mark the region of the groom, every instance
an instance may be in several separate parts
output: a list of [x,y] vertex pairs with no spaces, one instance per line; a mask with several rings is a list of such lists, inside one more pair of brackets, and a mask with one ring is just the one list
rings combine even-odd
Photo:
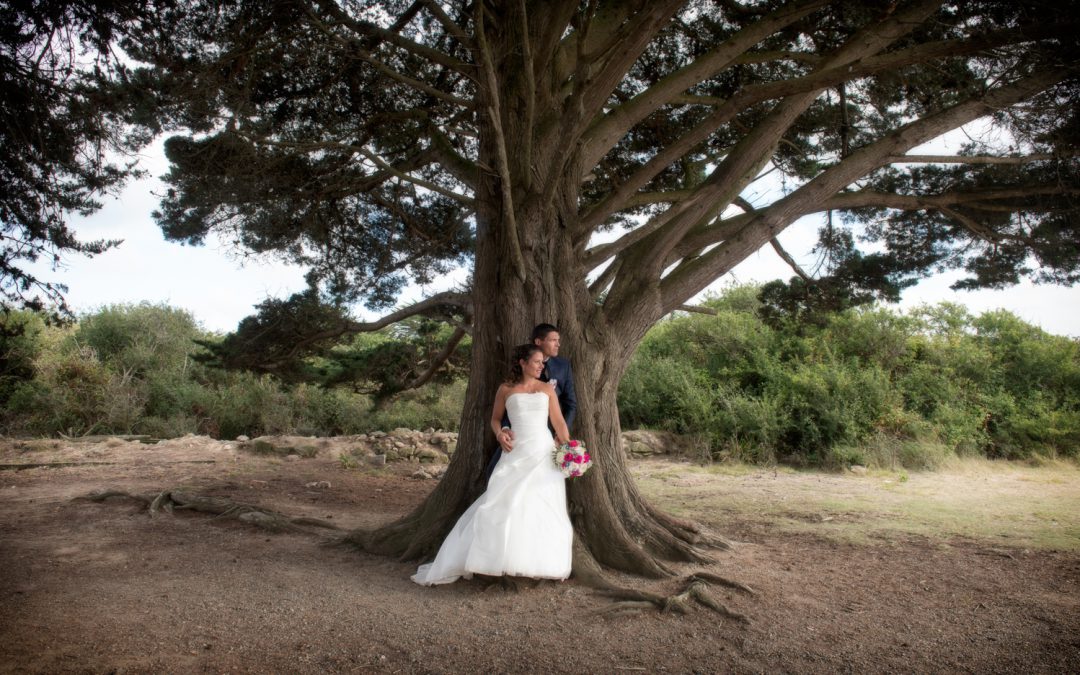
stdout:
[[[532,334],[532,342],[540,348],[544,358],[545,365],[539,380],[553,384],[560,408],[568,429],[571,429],[577,406],[572,373],[569,361],[558,356],[560,345],[560,338],[558,330],[553,324],[541,323],[534,328]],[[504,412],[502,428],[496,438],[503,451],[510,452],[513,447],[514,435],[509,422],[508,414]],[[496,451],[484,472],[485,483],[490,476],[503,453]]]

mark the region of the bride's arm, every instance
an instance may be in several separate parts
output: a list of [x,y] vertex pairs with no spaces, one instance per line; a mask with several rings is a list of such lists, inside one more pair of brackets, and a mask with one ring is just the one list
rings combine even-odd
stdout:
[[549,405],[549,418],[555,433],[558,444],[567,443],[570,439],[568,428],[562,414],[558,399],[554,392],[553,387],[548,391]]
[[499,387],[496,394],[494,405],[490,422],[490,426],[497,440],[502,432],[502,426],[507,396],[507,388],[505,384]]

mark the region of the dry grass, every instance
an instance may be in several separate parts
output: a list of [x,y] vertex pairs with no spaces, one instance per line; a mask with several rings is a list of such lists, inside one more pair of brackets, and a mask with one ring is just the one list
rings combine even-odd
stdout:
[[959,458],[935,472],[871,472],[865,475],[826,473],[723,465],[703,466],[659,460],[631,464],[640,489],[661,507],[677,514],[711,523],[722,531],[725,523],[746,522],[783,532],[813,532],[829,538],[865,543],[887,543],[902,535],[918,535],[946,542],[959,538],[977,540],[994,546],[1071,551],[1080,551],[1080,467],[1070,462],[1045,462],[1038,466],[1016,463]]

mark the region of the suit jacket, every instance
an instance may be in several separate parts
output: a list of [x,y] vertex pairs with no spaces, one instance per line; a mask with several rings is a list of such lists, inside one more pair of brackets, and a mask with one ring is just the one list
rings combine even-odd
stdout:
[[[545,367],[540,379],[544,382],[555,381],[555,391],[563,416],[568,428],[571,428],[576,412],[577,404],[572,372],[569,360],[556,356],[548,359],[545,363]],[[510,427],[508,413],[504,412],[502,423],[503,427]]]
[[572,372],[569,360],[556,356],[548,359],[545,363],[545,367],[540,380],[547,382],[556,381],[555,392],[559,402],[560,408],[568,428],[572,426],[577,407],[575,391]]

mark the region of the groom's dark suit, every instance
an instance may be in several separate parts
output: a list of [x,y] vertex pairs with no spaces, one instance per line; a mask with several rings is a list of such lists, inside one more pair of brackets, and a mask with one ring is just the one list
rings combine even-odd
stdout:
[[[569,360],[555,356],[547,359],[540,380],[544,382],[555,382],[555,392],[558,399],[560,408],[568,429],[571,429],[577,406],[572,372]],[[503,453],[499,447],[486,467],[484,473],[485,482],[490,476]],[[502,427],[510,427],[508,413],[504,411]]]

